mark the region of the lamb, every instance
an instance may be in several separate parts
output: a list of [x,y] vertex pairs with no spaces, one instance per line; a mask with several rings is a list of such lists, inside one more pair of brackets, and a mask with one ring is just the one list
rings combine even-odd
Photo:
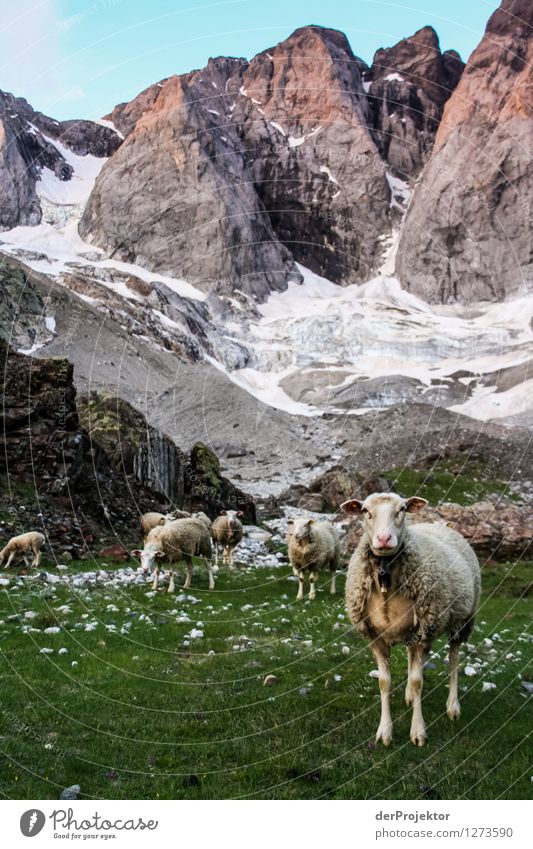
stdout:
[[234,551],[236,547],[242,539],[243,535],[243,526],[238,517],[243,516],[243,511],[227,510],[222,510],[213,523],[211,529],[211,533],[215,548],[215,562],[218,566],[219,558],[219,546],[222,550],[222,558],[223,564],[228,565],[230,569],[234,569]]
[[163,514],[158,512],[148,512],[141,516],[140,522],[143,538],[145,539],[150,531],[155,527],[164,525],[167,521],[172,521],[179,518],[187,518],[191,515],[185,511],[175,510],[167,514]]
[[331,579],[330,592],[335,595],[336,589],[336,571],[339,567],[340,560],[339,541],[337,530],[331,523],[326,521],[318,523],[313,519],[299,519],[295,521],[289,519],[287,532],[289,560],[295,574],[299,579],[299,585],[297,600],[302,600],[304,595],[304,582],[307,574],[310,584],[309,599],[314,601],[316,594],[315,585],[319,570],[329,567],[331,571]]
[[23,558],[26,566],[28,566],[27,552],[30,550],[34,553],[34,558],[31,564],[32,567],[39,567],[41,560],[41,548],[45,541],[45,537],[41,532],[31,531],[11,538],[7,544],[0,553],[0,564],[1,566],[6,558],[7,558],[4,568],[8,568],[14,560],[19,560]]
[[418,512],[429,503],[425,499],[417,497],[404,498],[394,493],[374,493],[363,501],[352,499],[341,505],[345,513],[364,516],[364,533],[349,562],[346,586],[346,603],[349,616],[356,629],[371,641],[370,647],[377,663],[381,696],[381,718],[376,737],[386,746],[391,743],[393,728],[390,707],[390,647],[399,643],[407,645],[408,663],[408,679],[404,701],[413,708],[410,737],[413,744],[423,746],[427,737],[421,704],[424,664],[433,640],[443,634],[448,634],[450,683],[447,712],[450,719],[459,718],[458,679],[459,645],[468,639],[473,627],[480,594],[480,571],[476,555],[462,535],[444,524],[419,524],[411,526],[405,523],[406,514]]
[[140,557],[142,567],[149,571],[154,571],[153,590],[157,589],[160,571],[159,561],[163,560],[170,564],[169,572],[170,578],[168,592],[173,593],[175,588],[173,564],[185,560],[187,572],[184,589],[190,588],[192,577],[192,557],[197,556],[205,559],[207,563],[209,582],[209,589],[214,589],[213,569],[211,565],[211,541],[209,532],[201,520],[189,518],[175,520],[154,528],[148,533],[143,550],[132,550],[132,556]]

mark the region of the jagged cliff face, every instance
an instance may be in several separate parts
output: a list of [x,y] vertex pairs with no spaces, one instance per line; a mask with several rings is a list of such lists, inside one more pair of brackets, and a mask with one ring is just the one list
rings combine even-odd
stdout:
[[404,286],[430,302],[500,300],[510,294],[527,291],[533,283],[533,261],[531,231],[531,200],[533,189],[533,170],[531,166],[531,141],[533,129],[533,6],[528,0],[505,0],[489,21],[483,40],[470,58],[456,90],[446,105],[431,158],[416,188],[402,233],[398,254],[398,272]]
[[[289,280],[296,279],[295,260],[339,283],[362,281],[379,266],[391,226],[389,186],[385,168],[370,130],[371,112],[362,84],[363,63],[355,57],[342,33],[308,26],[295,32],[288,40],[247,62],[228,58],[212,59],[204,70],[168,80],[147,90],[129,105],[118,107],[110,116],[128,136],[120,151],[104,166],[79,227],[83,237],[123,259],[138,261],[156,270],[186,278],[201,289],[227,293],[237,288],[262,300],[272,291],[285,289]],[[190,250],[195,241],[201,242],[201,250]]]
[[464,66],[458,54],[454,51],[441,52],[437,33],[428,25],[391,48],[378,50],[375,55],[366,86],[373,113],[373,125],[381,154],[398,176],[405,178],[416,177],[429,158],[445,104],[460,79]]
[[380,264],[384,250],[383,241],[391,230],[390,190],[386,177],[386,164],[381,158],[371,133],[371,111],[362,83],[362,74],[366,67],[353,53],[344,35],[333,30],[305,27],[297,31],[286,41],[256,56],[239,75],[240,89],[231,115],[246,150],[247,161],[257,192],[270,215],[276,234],[298,262],[335,282],[345,284],[366,280]]
[[[141,264],[155,271],[186,279],[201,290],[229,293],[239,288],[262,301],[270,291],[286,288],[288,278],[299,279],[291,255],[276,237],[269,218],[250,180],[242,150],[234,126],[220,124],[220,110],[227,107],[228,96],[224,91],[227,74],[220,74],[212,62],[207,70],[183,77],[173,77],[166,81],[152,107],[139,120],[116,155],[103,167],[80,224],[80,233],[88,241],[106,249],[114,258]],[[219,94],[213,87],[217,77],[221,88]]]

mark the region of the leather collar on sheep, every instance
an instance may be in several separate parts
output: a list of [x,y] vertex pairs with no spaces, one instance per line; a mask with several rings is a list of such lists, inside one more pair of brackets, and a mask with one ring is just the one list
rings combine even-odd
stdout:
[[395,565],[399,565],[403,555],[405,547],[403,541],[393,556],[376,556],[368,543],[366,554],[369,559],[374,562],[377,567],[379,584],[382,592],[387,592],[391,585],[391,568]]

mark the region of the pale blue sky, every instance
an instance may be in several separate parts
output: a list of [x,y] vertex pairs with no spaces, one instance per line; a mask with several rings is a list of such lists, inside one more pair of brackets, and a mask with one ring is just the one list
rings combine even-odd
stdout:
[[432,24],[439,34],[442,49],[457,48],[465,61],[482,36],[487,19],[499,3],[491,0],[447,0],[446,4],[430,0],[406,0],[400,3],[381,0],[231,0],[215,3],[208,0],[0,0],[0,88],[26,97],[33,106],[57,118],[100,117],[120,101],[129,100],[143,88],[165,76],[202,67],[210,56],[223,55],[250,57],[287,37],[297,27],[313,23],[344,30],[355,53],[369,63],[377,47],[389,46],[424,25]]

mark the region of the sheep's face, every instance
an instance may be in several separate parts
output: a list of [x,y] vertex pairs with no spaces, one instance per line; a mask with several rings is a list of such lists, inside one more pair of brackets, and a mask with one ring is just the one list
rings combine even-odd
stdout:
[[230,529],[234,529],[238,526],[239,522],[239,518],[243,515],[242,511],[228,510],[223,510],[220,515],[226,516],[227,524]]
[[302,546],[312,541],[314,519],[301,519],[292,523],[292,534],[289,529],[289,534],[293,536]]
[[422,498],[416,497],[404,498],[394,493],[374,493],[363,501],[352,499],[342,504],[342,509],[349,514],[354,515],[362,514],[365,528],[371,548],[374,554],[381,557],[394,555],[402,544],[405,526],[404,521],[407,512],[414,513],[426,506],[428,502]]
[[151,573],[156,565],[157,561],[164,558],[164,554],[160,546],[156,543],[150,543],[142,550],[138,550],[132,551],[133,556],[139,557],[143,571],[146,573]]

